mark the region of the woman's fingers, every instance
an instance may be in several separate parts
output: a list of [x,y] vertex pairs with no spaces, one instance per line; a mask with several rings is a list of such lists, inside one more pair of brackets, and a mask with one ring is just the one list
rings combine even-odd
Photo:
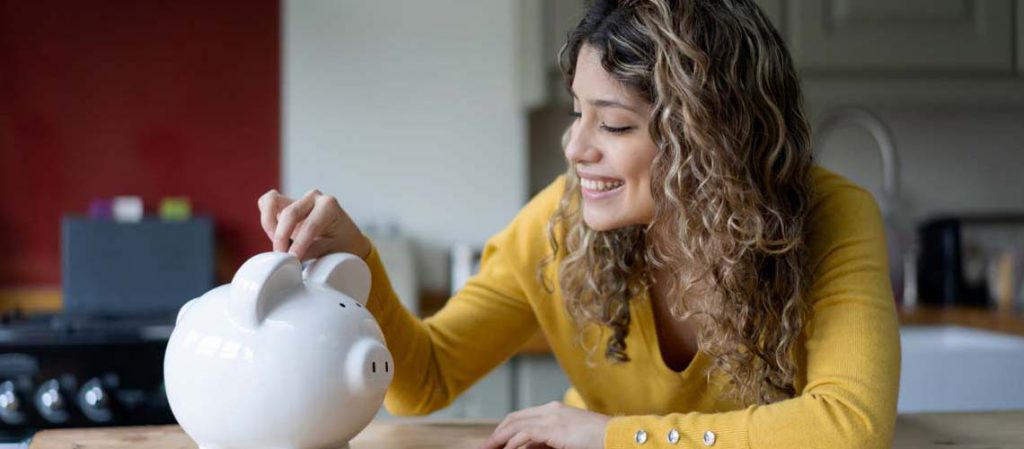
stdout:
[[311,212],[315,204],[316,197],[320,196],[320,192],[316,190],[311,190],[302,197],[281,210],[277,218],[277,225],[274,233],[273,242],[273,247],[274,251],[283,252],[289,249],[289,240],[298,224],[304,220]]
[[283,196],[276,190],[272,189],[261,196],[258,200],[258,207],[260,211],[260,215],[261,225],[269,240],[273,240],[278,222],[278,215],[282,209],[291,204],[293,200]]
[[[308,259],[317,258],[329,253],[336,252],[337,243],[335,239],[320,237],[313,238],[313,240],[301,255],[296,255],[300,260],[304,260]],[[295,254],[296,245],[294,243],[289,251]]]
[[530,433],[524,430],[514,435],[503,448],[510,449],[518,449],[522,447],[530,445],[530,443],[540,443],[534,440]]
[[[481,449],[517,448],[521,445],[525,445],[529,440],[525,442],[515,440],[517,437],[521,439],[530,426],[537,422],[536,416],[533,416],[531,409],[525,409],[509,414],[498,426]],[[513,441],[519,445],[512,445]]]
[[[338,216],[337,203],[333,197],[326,195],[317,195],[313,201],[312,209],[304,219],[303,223],[292,237],[293,241],[288,251],[301,260],[307,257],[307,252],[319,236],[325,235],[325,231]],[[316,257],[321,254],[311,254]]]
[[261,226],[273,244],[273,250],[280,252],[288,251],[300,259],[317,257],[334,252],[348,252],[366,258],[371,250],[371,244],[341,207],[335,198],[314,189],[308,192],[296,201],[281,195],[275,190],[270,190],[259,198],[258,203],[261,215]]

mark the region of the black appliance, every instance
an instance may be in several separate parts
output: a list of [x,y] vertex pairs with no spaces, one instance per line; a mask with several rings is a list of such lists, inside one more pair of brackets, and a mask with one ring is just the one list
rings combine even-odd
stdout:
[[214,285],[214,257],[213,220],[202,217],[173,222],[147,219],[132,224],[67,216],[62,223],[62,270],[63,310],[57,315],[25,316],[10,312],[0,317],[0,441],[20,441],[45,428],[171,424],[175,422],[166,398],[163,381],[163,355],[180,306],[207,291]]
[[170,424],[175,422],[163,389],[163,355],[172,326],[133,320],[111,320],[67,319],[59,315],[28,317],[7,315],[0,329],[0,441],[21,441],[40,429],[50,428],[153,424]]
[[[918,261],[918,295],[920,303],[935,305],[962,305],[984,307],[996,307],[1001,302],[1019,302],[1019,278],[1010,273],[999,273],[999,263],[1009,257],[1019,259],[1024,245],[1024,215],[971,215],[938,217],[927,221],[918,228],[921,250]],[[1010,297],[1001,299],[996,297],[999,289],[996,284],[1004,284],[1010,288],[1003,288]]]

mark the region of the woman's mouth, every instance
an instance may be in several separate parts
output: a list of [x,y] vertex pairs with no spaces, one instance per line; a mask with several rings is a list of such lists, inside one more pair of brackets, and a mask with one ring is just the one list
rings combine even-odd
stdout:
[[624,182],[619,180],[601,180],[582,178],[581,176],[580,183],[582,196],[588,200],[595,200],[604,199],[615,195],[623,189]]

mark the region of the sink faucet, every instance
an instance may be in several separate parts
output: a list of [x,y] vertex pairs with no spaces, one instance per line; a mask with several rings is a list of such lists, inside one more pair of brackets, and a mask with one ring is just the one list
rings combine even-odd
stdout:
[[824,139],[835,129],[850,125],[866,130],[874,140],[881,158],[883,175],[882,198],[878,199],[884,222],[889,262],[890,281],[894,296],[898,303],[909,306],[916,300],[916,262],[913,246],[912,234],[906,230],[900,195],[900,170],[897,149],[890,129],[878,116],[863,107],[853,106],[845,106],[824,112],[813,132],[812,146],[819,155],[822,150]]
[[866,109],[854,106],[846,106],[828,111],[823,114],[815,128],[812,148],[819,152],[822,150],[822,143],[829,133],[845,125],[855,125],[867,131],[875,141],[882,160],[883,182],[883,196],[881,205],[883,210],[895,207],[894,201],[898,200],[900,192],[900,174],[898,156],[894,140],[891,131],[878,116]]

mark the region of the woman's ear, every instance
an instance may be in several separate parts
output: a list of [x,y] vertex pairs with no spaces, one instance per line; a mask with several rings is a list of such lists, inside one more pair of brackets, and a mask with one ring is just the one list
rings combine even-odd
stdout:
[[306,282],[318,283],[336,290],[348,296],[366,306],[371,283],[371,276],[369,268],[361,258],[355,255],[346,253],[332,253],[319,258],[309,263],[303,271],[303,277]]

